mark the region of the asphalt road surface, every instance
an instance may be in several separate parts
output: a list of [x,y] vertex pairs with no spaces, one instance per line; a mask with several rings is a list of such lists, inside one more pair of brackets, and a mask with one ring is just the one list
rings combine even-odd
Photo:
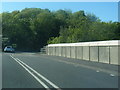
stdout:
[[44,88],[49,90],[49,88],[55,88],[59,89],[64,88],[118,88],[118,81],[117,66],[105,64],[92,63],[88,61],[78,60],[61,57],[54,56],[42,55],[35,53],[3,53],[2,58],[2,87],[5,88]]

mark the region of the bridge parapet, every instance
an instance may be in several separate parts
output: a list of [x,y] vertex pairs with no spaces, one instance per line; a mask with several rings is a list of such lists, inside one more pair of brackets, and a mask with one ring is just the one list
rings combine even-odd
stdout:
[[74,43],[69,43],[53,44],[48,44],[50,45],[46,46],[47,54],[50,55],[61,56],[69,58],[73,58],[78,59],[91,61],[105,63],[111,64],[120,65],[119,61],[120,57],[119,53],[120,47],[120,40],[113,40],[109,41],[104,41],[90,42]]

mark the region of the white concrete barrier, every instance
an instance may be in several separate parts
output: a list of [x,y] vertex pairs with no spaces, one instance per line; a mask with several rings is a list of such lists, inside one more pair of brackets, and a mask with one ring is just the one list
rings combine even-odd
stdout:
[[66,55],[66,49],[64,45],[62,48],[62,56],[65,57]]
[[62,49],[61,48],[63,47],[58,47],[59,49],[59,55],[57,56],[62,56]]
[[99,47],[99,62],[108,63],[109,63],[109,56],[110,58],[109,54],[110,50],[109,52],[109,47],[107,46],[103,46]]
[[72,47],[69,46],[67,47],[66,48],[66,57],[70,58],[71,56],[71,49],[70,48]]
[[71,58],[76,58],[76,51],[75,46],[72,46],[71,49]]
[[84,46],[83,49],[83,59],[85,60],[89,60],[90,56],[89,55],[89,46]]
[[79,59],[83,59],[83,47],[81,46],[76,46],[76,58]]
[[47,50],[47,54],[50,55],[61,56],[69,58],[74,58],[83,60],[87,60],[97,62],[112,64],[120,65],[119,62],[119,56],[120,58],[119,52],[120,48],[119,46],[119,42],[120,40],[114,40],[110,41],[103,41],[91,42],[75,43],[71,43],[55,44],[48,44],[50,45],[46,46]]
[[90,49],[90,60],[93,61],[98,62],[98,51],[99,47],[95,46],[91,46]]
[[[110,64],[118,64],[118,60],[120,59],[120,53],[119,55],[118,50],[120,50],[120,47],[116,47],[112,46],[110,48]],[[119,60],[119,62],[120,62],[120,61]]]

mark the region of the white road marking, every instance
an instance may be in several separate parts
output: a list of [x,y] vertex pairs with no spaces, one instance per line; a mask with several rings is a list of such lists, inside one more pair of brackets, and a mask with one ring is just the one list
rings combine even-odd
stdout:
[[[18,61],[22,64],[24,65],[33,72],[37,74],[37,75],[48,83],[55,88],[59,90],[61,90],[59,87],[54,84],[49,80],[42,75],[32,68],[20,60],[21,59],[15,58],[11,56],[13,59]],[[32,72],[32,74],[33,74],[33,73]]]
[[110,76],[114,77],[115,75],[114,74],[110,74]]
[[100,72],[98,69],[96,72]]
[[44,83],[36,76],[28,69],[23,65],[15,58],[11,55],[10,56],[18,63],[29,73],[39,82],[42,86],[48,90],[50,90],[48,86]]
[[29,66],[23,62],[19,59],[17,57],[17,61],[18,60],[24,65],[28,68],[35,73],[44,80],[48,83],[55,88],[59,88],[58,89],[60,88],[54,84],[49,80],[39,73]]

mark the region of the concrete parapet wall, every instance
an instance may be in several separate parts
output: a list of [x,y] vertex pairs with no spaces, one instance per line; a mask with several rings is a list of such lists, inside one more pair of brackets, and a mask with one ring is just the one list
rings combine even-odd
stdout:
[[66,55],[66,47],[62,47],[62,56],[65,57]]
[[62,52],[61,47],[57,47],[59,48],[59,55],[57,56],[63,56],[61,54]]
[[93,61],[98,62],[98,53],[99,55],[98,50],[99,48],[97,46],[94,46],[90,47],[90,60]]
[[71,58],[76,58],[76,51],[75,46],[72,46],[71,49]]
[[105,46],[101,46],[103,47],[99,47],[99,62],[108,63],[109,63],[109,47]]
[[85,60],[89,60],[89,47],[88,46],[84,46],[83,49],[83,59]]
[[119,62],[119,56],[120,58],[119,51],[120,50],[119,43],[118,44],[119,40],[114,40],[112,41],[106,41],[92,42],[76,43],[59,44],[51,44],[46,47],[47,49],[47,54],[50,55],[61,56],[69,58],[74,58],[76,59],[87,60],[96,62],[105,63],[119,65],[120,65]]
[[118,50],[120,50],[120,47],[111,46],[110,49],[110,64],[118,64],[118,59],[120,59],[120,54],[119,56]]
[[71,47],[69,46],[67,47],[66,48],[66,57],[70,58],[71,56]]
[[79,59],[83,59],[83,47],[79,46],[77,46],[76,49],[76,58]]

